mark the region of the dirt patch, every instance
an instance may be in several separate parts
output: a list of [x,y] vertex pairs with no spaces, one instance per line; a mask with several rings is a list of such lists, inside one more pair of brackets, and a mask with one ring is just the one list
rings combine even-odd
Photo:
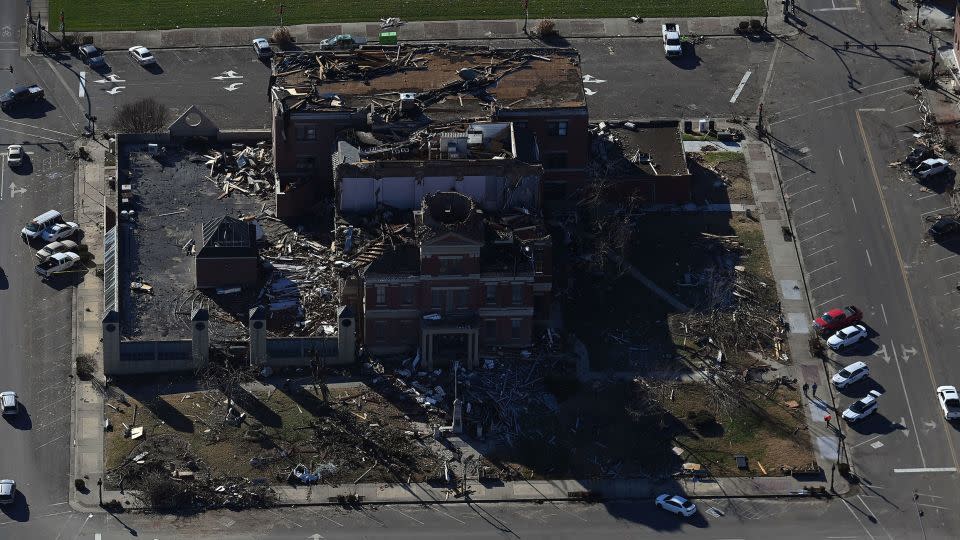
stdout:
[[745,159],[742,153],[738,152],[716,151],[706,151],[698,153],[687,153],[689,169],[694,178],[691,187],[693,202],[699,204],[754,204],[754,199]]

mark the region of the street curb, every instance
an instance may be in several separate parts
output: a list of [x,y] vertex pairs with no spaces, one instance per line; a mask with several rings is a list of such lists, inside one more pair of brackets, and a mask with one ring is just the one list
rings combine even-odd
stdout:
[[[70,433],[71,439],[70,443],[69,472],[67,480],[68,500],[70,508],[83,512],[83,506],[77,501],[77,492],[73,484],[73,480],[76,476],[77,444],[77,433],[78,425],[77,418],[78,380],[76,372],[76,364],[74,360],[77,356],[79,333],[78,299],[79,286],[73,287],[71,304],[72,308],[71,314],[73,337],[71,347],[70,367],[71,379],[71,424]],[[79,209],[80,179],[80,169],[82,162],[78,160],[74,173],[74,208]],[[76,140],[73,146],[76,147]]]

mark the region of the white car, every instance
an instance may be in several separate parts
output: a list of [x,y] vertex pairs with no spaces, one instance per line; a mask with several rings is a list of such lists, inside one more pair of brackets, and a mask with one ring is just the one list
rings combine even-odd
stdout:
[[923,161],[915,168],[913,172],[918,178],[922,179],[939,174],[945,171],[949,168],[949,162],[941,158],[931,158]]
[[857,361],[843,368],[834,375],[831,380],[834,385],[837,389],[842,389],[856,382],[869,376],[870,372],[868,365],[862,361]]
[[267,39],[263,38],[257,38],[251,41],[255,52],[258,58],[269,58],[273,56],[274,52],[271,47]]
[[684,497],[677,495],[661,494],[656,499],[655,503],[656,507],[684,517],[688,517],[694,514],[697,510],[696,505]]
[[853,325],[840,330],[830,337],[827,341],[829,347],[834,350],[838,350],[855,344],[860,341],[868,337],[868,333],[865,327],[861,325]]
[[71,240],[64,240],[52,242],[36,252],[36,257],[39,263],[45,262],[49,258],[58,253],[69,252],[79,253],[79,245]]
[[21,145],[9,145],[7,149],[7,161],[10,166],[14,168],[18,167],[22,164],[24,155],[23,149]]
[[156,64],[156,59],[150,50],[142,46],[138,45],[129,48],[128,51],[131,57],[141,66],[153,64]]
[[5,416],[16,415],[19,410],[19,406],[17,394],[13,391],[0,392],[0,407],[2,407],[2,415]]
[[842,417],[849,423],[855,423],[867,417],[877,411],[878,407],[878,399],[882,394],[876,390],[871,390],[868,395],[855,402],[842,413]]
[[8,479],[0,480],[0,504],[9,504],[14,503],[16,491],[16,485],[15,481]]
[[73,222],[66,222],[52,225],[44,230],[41,234],[41,237],[44,241],[51,242],[67,238],[76,233],[79,228],[78,224]]
[[955,420],[960,419],[960,396],[954,386],[946,386],[941,386],[936,389],[938,398],[946,420]]

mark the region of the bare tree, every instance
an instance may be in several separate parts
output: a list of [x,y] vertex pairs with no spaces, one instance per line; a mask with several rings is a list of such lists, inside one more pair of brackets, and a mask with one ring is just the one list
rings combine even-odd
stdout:
[[150,133],[159,132],[166,128],[169,123],[169,112],[168,108],[152,98],[146,98],[130,103],[124,104],[118,110],[112,122],[112,128],[119,133]]

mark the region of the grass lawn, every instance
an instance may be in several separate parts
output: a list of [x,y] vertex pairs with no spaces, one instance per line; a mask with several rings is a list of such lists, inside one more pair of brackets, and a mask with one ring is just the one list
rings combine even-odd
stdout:
[[[102,0],[83,2],[72,0],[51,0],[49,12],[53,18],[49,28],[56,28],[56,15],[63,9],[67,31],[96,30],[125,30],[231,26],[261,26],[278,24],[277,0],[153,0],[149,2],[138,0]],[[407,20],[495,19],[523,18],[522,2],[497,0],[447,0],[439,1],[417,0],[343,0],[339,2],[327,2],[319,0],[284,0],[284,23],[288,25],[306,23],[376,21],[383,17],[394,16]],[[636,2],[617,0],[532,0],[529,5],[531,18],[580,18],[644,16],[651,17],[758,16],[763,12],[763,0],[643,0]]]

